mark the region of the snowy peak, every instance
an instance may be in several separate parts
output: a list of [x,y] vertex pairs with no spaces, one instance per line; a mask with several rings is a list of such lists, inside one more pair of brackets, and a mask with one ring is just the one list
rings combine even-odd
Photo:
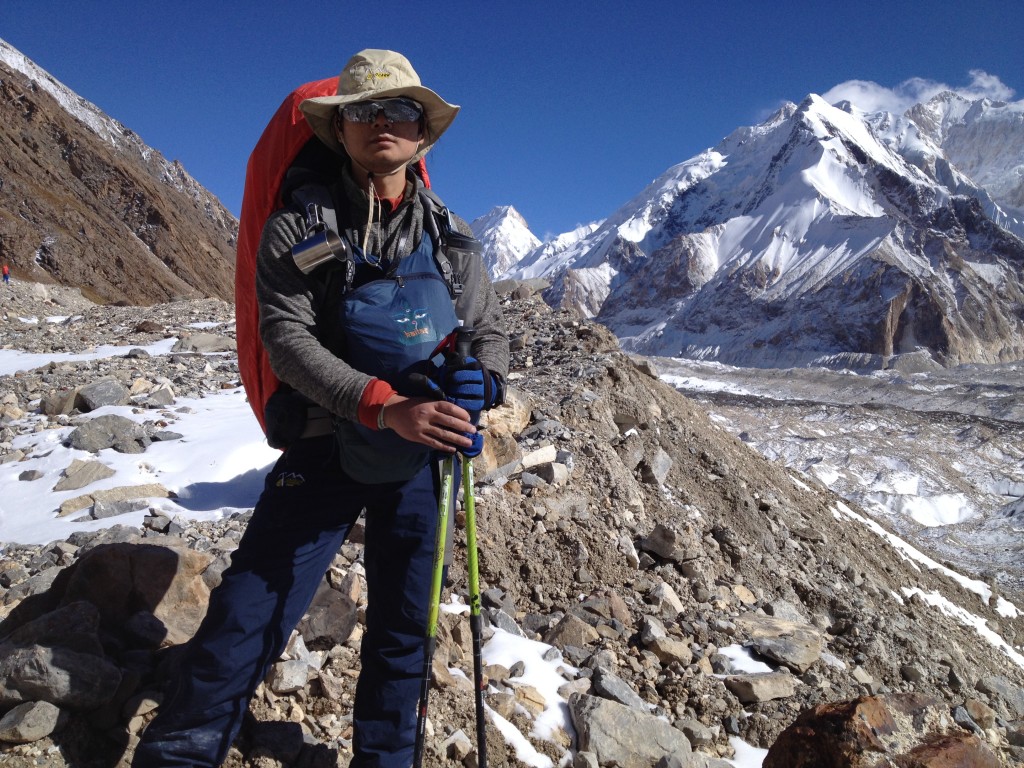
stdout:
[[512,206],[499,206],[469,224],[474,234],[484,247],[484,260],[493,279],[504,273],[526,255],[541,245],[541,241],[531,232],[525,219]]
[[[922,127],[908,114],[867,113],[848,101],[833,105],[813,93],[797,105],[787,104],[762,125],[738,129],[715,147],[671,168],[599,225],[559,250],[547,248],[526,257],[512,273],[517,277],[545,277],[552,285],[544,296],[555,305],[568,305],[609,325],[628,349],[648,354],[715,359],[736,364],[775,367],[813,364],[877,369],[912,354],[919,365],[991,362],[1024,356],[1024,324],[1014,308],[1023,294],[1024,244],[1013,232],[1024,233],[1009,206],[1001,206],[976,178],[984,171],[1019,167],[1024,160],[1020,105],[964,101],[954,94],[942,94],[921,107],[929,126]],[[959,147],[980,160],[973,165],[949,159]]]
[[1009,217],[1019,224],[1024,221],[1024,101],[1009,103],[984,99],[970,101],[955,94],[945,93],[908,110],[907,116],[940,148],[946,159],[960,171],[984,189]]

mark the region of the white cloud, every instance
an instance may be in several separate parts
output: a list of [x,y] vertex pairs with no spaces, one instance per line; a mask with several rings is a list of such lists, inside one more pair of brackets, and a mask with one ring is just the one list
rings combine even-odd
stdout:
[[866,112],[887,111],[899,115],[915,104],[923,102],[944,91],[952,91],[969,99],[987,98],[999,101],[1010,101],[1014,95],[1014,90],[1003,83],[997,76],[976,69],[969,72],[971,79],[970,85],[957,87],[922,78],[911,78],[892,88],[887,87],[871,81],[853,80],[838,84],[822,95],[825,100],[833,104],[843,100],[847,100]]
[[1010,101],[1015,94],[1014,90],[1001,82],[998,76],[989,74],[981,70],[976,69],[969,71],[973,81],[969,87],[960,91],[965,95],[969,95],[975,98],[987,98],[1000,101]]

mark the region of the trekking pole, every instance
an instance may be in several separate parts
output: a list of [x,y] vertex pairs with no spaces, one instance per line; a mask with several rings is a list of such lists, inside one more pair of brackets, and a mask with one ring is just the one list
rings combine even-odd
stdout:
[[[478,768],[487,768],[486,743],[486,723],[484,707],[484,691],[485,685],[482,658],[482,634],[481,597],[479,583],[477,532],[475,510],[474,481],[472,458],[463,455],[462,473],[467,544],[467,567],[470,609],[470,624],[472,639],[474,671],[476,722],[478,753]],[[464,328],[459,330],[456,340],[456,351],[462,358],[469,357],[473,330]]]
[[464,457],[462,477],[463,481],[467,544],[467,567],[469,587],[470,623],[472,638],[474,669],[476,724],[478,748],[478,768],[487,768],[486,745],[486,724],[483,699],[485,683],[483,675],[481,601],[479,582],[477,537],[475,507],[473,467],[471,458]]
[[443,460],[441,475],[441,486],[438,505],[438,517],[430,598],[428,608],[426,639],[424,650],[424,660],[418,711],[413,764],[415,768],[421,768],[425,742],[425,732],[432,667],[432,660],[436,644],[438,619],[443,577],[448,521],[454,482],[454,458],[448,457]]

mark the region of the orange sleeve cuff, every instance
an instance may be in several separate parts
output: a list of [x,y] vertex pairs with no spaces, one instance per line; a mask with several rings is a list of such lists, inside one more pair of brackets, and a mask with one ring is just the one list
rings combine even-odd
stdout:
[[386,381],[374,378],[368,383],[363,392],[358,405],[357,414],[359,423],[370,429],[376,430],[378,426],[378,417],[381,409],[388,399],[397,393]]

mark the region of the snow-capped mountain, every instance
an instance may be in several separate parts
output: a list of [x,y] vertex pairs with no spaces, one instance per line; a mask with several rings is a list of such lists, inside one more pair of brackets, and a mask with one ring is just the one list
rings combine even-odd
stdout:
[[[1024,356],[1024,319],[1021,315],[1024,246],[1019,203],[1024,137],[1020,119],[1023,104],[966,103],[944,93],[902,115],[862,112],[849,102],[832,105],[812,94],[799,105],[787,104],[762,125],[738,129],[716,147],[670,169],[591,232],[565,248],[531,253],[509,273],[515,277],[546,277],[552,284],[545,297],[554,304],[573,306],[610,327],[627,348],[647,354],[710,359],[769,368],[811,364],[875,369],[898,363],[930,366],[1015,359]],[[985,136],[985,145],[972,145],[969,136]],[[971,173],[993,185],[989,192]],[[985,147],[998,147],[995,160]]]
[[540,240],[531,232],[526,221],[516,209],[510,206],[499,206],[471,222],[470,226],[474,234],[484,245],[484,259],[492,278],[502,274],[541,244]]
[[1008,103],[986,99],[970,100],[951,92],[945,92],[909,110],[908,116],[928,138],[941,147],[950,163],[983,188],[1010,218],[1010,228],[1018,234],[1024,234],[1024,102]]

